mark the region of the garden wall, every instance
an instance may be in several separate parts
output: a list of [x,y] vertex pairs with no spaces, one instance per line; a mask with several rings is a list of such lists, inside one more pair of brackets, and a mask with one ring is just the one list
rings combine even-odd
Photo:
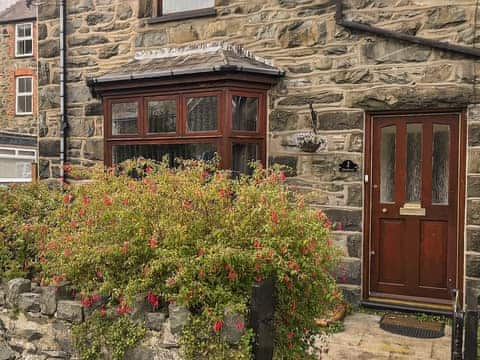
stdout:
[[[146,22],[151,15],[151,0],[74,0],[68,2],[68,34],[67,109],[69,125],[68,162],[88,166],[103,160],[103,125],[102,108],[99,100],[93,98],[86,84],[87,77],[102,75],[132,60],[136,51],[214,41],[224,41],[242,46],[259,56],[273,60],[276,66],[286,70],[286,78],[269,93],[269,163],[287,164],[293,168],[291,184],[304,194],[312,207],[323,208],[333,223],[342,223],[342,230],[335,233],[336,243],[346,252],[339,278],[348,299],[355,302],[360,299],[363,216],[364,117],[366,111],[413,109],[466,108],[468,104],[477,103],[478,86],[474,85],[477,71],[475,62],[460,55],[347,30],[334,23],[335,3],[331,0],[216,0],[217,16],[205,18],[155,24]],[[475,0],[456,0],[454,7],[449,0],[422,1],[412,0],[344,0],[347,18],[419,36],[470,46],[478,41],[474,27]],[[48,1],[39,7],[40,32],[45,35],[40,42],[40,171],[43,178],[58,177],[59,130],[58,39],[58,9],[55,1]],[[477,140],[471,140],[468,213],[469,229],[469,252],[467,263],[468,284],[480,287],[480,255],[478,228],[478,161]],[[310,130],[310,102],[318,112],[318,131],[325,141],[325,147],[315,153],[303,153],[297,146],[298,135]],[[338,164],[348,159],[360,165],[358,173],[339,173]],[[478,124],[473,119],[470,123],[471,139],[478,137]]]
[[[22,359],[35,360],[76,359],[72,341],[72,325],[81,323],[88,317],[93,309],[84,307],[80,301],[73,300],[65,285],[57,287],[42,287],[25,279],[18,278],[10,281],[0,287],[0,359],[5,360]],[[129,360],[175,360],[180,359],[178,352],[178,336],[189,320],[190,313],[184,307],[172,305],[165,311],[152,312],[144,297],[139,296],[132,309],[131,315],[134,320],[143,323],[149,331],[141,344],[129,350],[124,357]],[[232,326],[228,327],[227,321],[222,336],[232,339],[238,331]],[[110,357],[105,352],[106,358]]]

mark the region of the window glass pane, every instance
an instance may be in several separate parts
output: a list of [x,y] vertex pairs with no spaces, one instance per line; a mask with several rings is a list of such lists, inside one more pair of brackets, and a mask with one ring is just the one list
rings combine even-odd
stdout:
[[29,160],[9,159],[0,158],[0,178],[7,179],[27,179],[31,178],[31,165],[33,160]]
[[31,113],[32,111],[32,97],[30,96],[25,96],[21,95],[23,96],[18,96],[17,101],[17,112],[20,113]]
[[112,135],[133,134],[137,134],[138,132],[137,122],[138,114],[138,106],[137,102],[127,102],[121,103],[112,104]]
[[32,29],[30,24],[25,24],[24,29],[24,36],[27,37],[31,37],[32,35],[31,29],[32,31]]
[[250,165],[252,161],[259,160],[259,153],[257,144],[251,144],[237,143],[233,145],[232,153],[233,151],[233,158],[232,169],[235,173],[239,173],[251,175],[254,172]]
[[177,105],[176,100],[157,100],[153,101],[148,101],[148,113],[149,133],[165,133],[176,132],[176,119]]
[[449,125],[434,124],[433,129],[433,142],[432,165],[432,204],[448,204],[449,174],[449,159],[450,129]]
[[17,42],[17,55],[24,55],[25,53],[25,42],[22,40],[18,41]]
[[24,24],[19,24],[17,27],[17,36],[20,37],[24,37],[25,35],[25,29],[26,25]]
[[190,98],[187,101],[187,112],[188,110],[187,127],[188,131],[209,131],[216,130],[217,128],[218,121],[217,117],[218,113],[217,106],[217,96],[210,96],[206,97],[202,97]]
[[236,96],[232,96],[232,108],[233,126],[233,130],[246,131],[257,131],[258,115],[258,98],[252,97]]
[[23,78],[18,78],[18,92],[21,93],[31,93],[32,91],[32,79],[28,77],[21,77]]
[[32,52],[32,40],[25,40],[24,43],[24,54],[31,54]]
[[407,124],[407,163],[406,186],[406,202],[411,203],[420,203],[421,199],[421,185],[422,155],[422,124]]
[[163,14],[167,14],[184,11],[188,11],[214,7],[214,0],[163,0],[163,6],[162,10]]
[[175,164],[175,159],[180,158],[182,159],[211,160],[215,157],[217,150],[216,144],[206,143],[199,143],[197,144],[171,144],[123,145],[113,146],[112,153],[112,160],[113,164],[118,164],[126,160],[141,157],[158,161],[162,161],[166,155],[172,168]]
[[395,201],[395,164],[396,142],[396,126],[388,126],[381,129],[381,164],[380,197],[382,203],[391,203]]

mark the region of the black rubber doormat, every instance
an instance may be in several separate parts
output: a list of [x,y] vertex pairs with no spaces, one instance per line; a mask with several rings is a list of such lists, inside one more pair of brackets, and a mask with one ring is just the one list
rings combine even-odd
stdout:
[[402,314],[396,314],[391,313],[383,315],[383,316],[380,322],[380,328],[384,330],[395,334],[417,338],[439,338],[445,336],[445,323],[441,322],[425,320],[420,320],[415,317]]

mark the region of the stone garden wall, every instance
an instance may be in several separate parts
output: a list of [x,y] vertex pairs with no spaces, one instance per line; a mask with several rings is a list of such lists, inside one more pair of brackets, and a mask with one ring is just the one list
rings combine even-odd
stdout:
[[[54,287],[41,287],[25,279],[14,279],[0,287],[0,360],[24,359],[33,360],[76,359],[72,343],[71,329],[73,324],[82,323],[92,312],[92,308],[85,308],[80,301],[73,299],[66,286]],[[171,304],[166,308],[154,312],[144,296],[138,296],[131,311],[132,319],[143,323],[149,332],[142,343],[128,351],[125,358],[129,360],[179,360],[178,337],[184,327],[190,320],[190,312],[183,307]],[[225,326],[221,333],[228,341],[235,342],[241,335],[236,327],[235,315],[225,316]],[[229,316],[233,319],[229,325]]]
[[[224,41],[242,46],[259,56],[273,60],[276,66],[286,70],[286,78],[269,93],[269,162],[287,164],[293,168],[291,184],[304,193],[311,206],[324,209],[331,220],[342,224],[342,230],[335,232],[335,241],[346,253],[339,276],[348,299],[356,302],[360,296],[361,275],[363,203],[364,117],[366,111],[409,109],[466,108],[468,104],[477,102],[478,87],[473,85],[478,66],[472,59],[442,51],[346,30],[334,23],[334,0],[216,0],[218,16],[149,25],[146,20],[151,16],[151,0],[73,0],[68,2],[68,87],[67,94],[69,125],[68,162],[89,166],[103,160],[103,121],[100,101],[92,97],[86,84],[87,77],[104,74],[132,60],[136,51],[214,41]],[[443,40],[474,47],[480,33],[474,26],[475,0],[344,0],[347,18],[433,39]],[[41,177],[48,178],[58,175],[59,124],[58,69],[58,16],[57,1],[47,0],[40,8],[39,80]],[[469,177],[469,252],[467,274],[470,282],[480,283],[480,261],[478,244],[478,201],[473,199],[478,191],[478,175]],[[311,131],[309,102],[318,113],[318,133],[325,145],[313,154],[301,151],[297,145],[302,134]],[[470,133],[470,173],[478,173],[478,127],[472,119]],[[337,171],[339,163],[346,159],[355,161],[361,167],[358,173],[341,173]]]

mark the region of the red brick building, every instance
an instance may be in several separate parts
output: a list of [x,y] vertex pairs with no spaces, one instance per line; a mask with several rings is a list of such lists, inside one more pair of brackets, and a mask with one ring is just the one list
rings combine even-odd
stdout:
[[37,85],[37,33],[36,10],[33,6],[28,7],[25,0],[18,0],[0,13],[0,155],[0,183],[9,182],[23,182],[31,179],[31,163],[37,160],[37,103],[36,99]]

